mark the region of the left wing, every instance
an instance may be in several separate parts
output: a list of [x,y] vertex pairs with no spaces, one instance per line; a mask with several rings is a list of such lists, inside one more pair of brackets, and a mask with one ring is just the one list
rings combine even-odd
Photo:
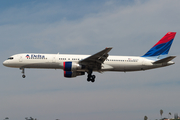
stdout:
[[80,61],[79,60],[79,64],[81,64],[87,66],[88,66],[89,69],[100,69],[101,68],[101,64],[106,60],[109,55],[108,53],[112,48],[113,47],[110,47],[106,48],[103,50],[99,52],[84,59]]

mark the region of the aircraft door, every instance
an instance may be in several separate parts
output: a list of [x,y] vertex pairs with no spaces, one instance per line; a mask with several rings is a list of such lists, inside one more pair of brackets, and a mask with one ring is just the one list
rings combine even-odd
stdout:
[[56,56],[53,56],[52,61],[52,63],[55,63],[56,61]]

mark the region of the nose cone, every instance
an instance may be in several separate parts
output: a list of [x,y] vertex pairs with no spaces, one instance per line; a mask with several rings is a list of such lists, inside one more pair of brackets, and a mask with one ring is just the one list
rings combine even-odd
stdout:
[[8,61],[7,60],[3,62],[4,67],[5,66],[8,66]]

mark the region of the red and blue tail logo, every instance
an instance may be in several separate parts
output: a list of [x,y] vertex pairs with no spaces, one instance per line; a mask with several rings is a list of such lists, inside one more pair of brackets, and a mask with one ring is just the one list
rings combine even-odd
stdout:
[[173,41],[176,34],[176,32],[168,32],[165,36],[158,41],[146,54],[141,57],[150,57],[163,55],[167,55],[169,51]]

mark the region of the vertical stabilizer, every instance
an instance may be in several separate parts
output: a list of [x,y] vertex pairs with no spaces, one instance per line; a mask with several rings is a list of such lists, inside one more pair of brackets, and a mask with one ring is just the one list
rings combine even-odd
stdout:
[[176,32],[168,32],[165,36],[158,41],[146,54],[141,57],[151,57],[163,55],[167,55],[169,51],[173,41],[176,34]]

